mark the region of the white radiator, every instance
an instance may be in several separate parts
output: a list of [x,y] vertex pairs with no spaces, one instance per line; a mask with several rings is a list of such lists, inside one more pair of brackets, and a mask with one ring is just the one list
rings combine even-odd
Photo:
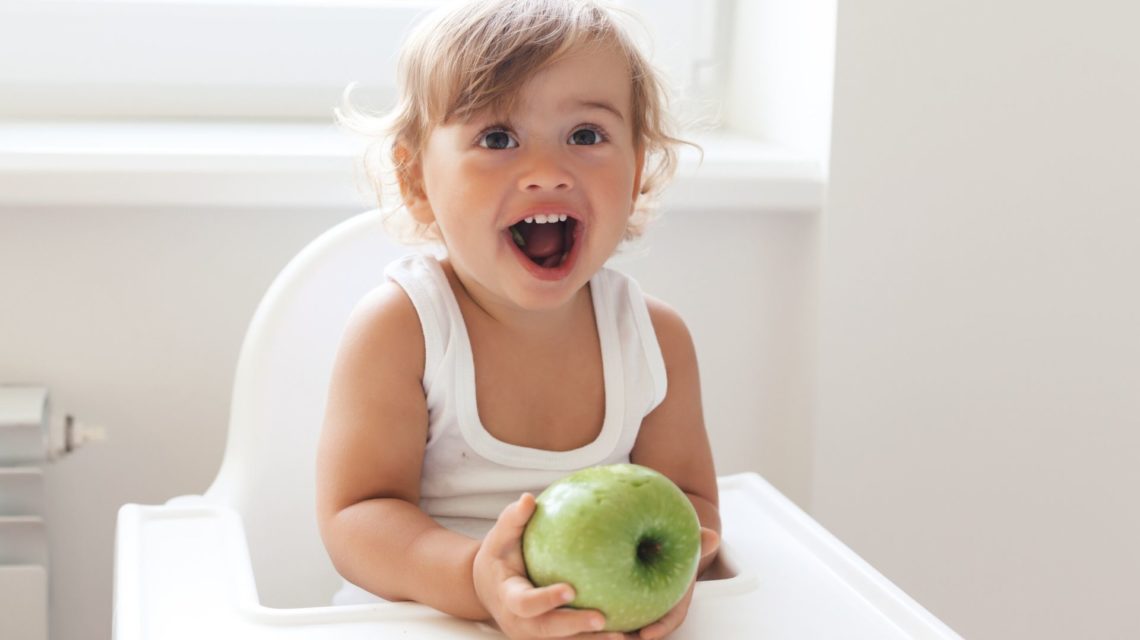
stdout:
[[51,456],[47,398],[46,390],[34,387],[0,386],[0,638],[7,640],[47,640],[49,591],[48,549],[45,524],[43,519],[44,489],[42,466]]

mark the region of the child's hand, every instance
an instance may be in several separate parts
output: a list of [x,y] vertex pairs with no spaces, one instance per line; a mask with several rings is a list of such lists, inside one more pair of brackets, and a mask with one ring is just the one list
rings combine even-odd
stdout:
[[[684,596],[679,603],[659,620],[641,629],[638,637],[642,640],[657,640],[666,636],[678,628],[684,620],[692,598],[696,580],[695,579]],[[701,531],[701,563],[718,549],[720,540],[718,534],[713,530],[702,526]]]
[[622,638],[623,634],[593,634],[605,624],[604,616],[596,610],[579,610],[560,607],[574,598],[574,592],[570,585],[563,583],[537,588],[527,579],[521,548],[522,533],[535,508],[535,498],[528,493],[506,508],[484,539],[475,557],[473,571],[475,591],[480,600],[503,632],[512,639],[557,638],[587,633],[592,636]]

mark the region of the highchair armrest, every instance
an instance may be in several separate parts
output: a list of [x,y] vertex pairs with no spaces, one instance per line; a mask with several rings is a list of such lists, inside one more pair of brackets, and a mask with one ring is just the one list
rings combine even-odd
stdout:
[[[681,631],[732,618],[740,629],[748,629],[748,637],[768,639],[841,638],[848,640],[926,639],[935,640],[962,640],[958,634],[897,587],[757,473],[742,473],[718,478],[722,527],[722,550],[731,568],[739,572],[736,578],[717,582],[730,583],[742,579],[755,581],[756,589],[744,594],[727,594],[718,583],[698,583],[689,617],[696,619],[692,628],[688,619]],[[739,631],[725,635],[694,634],[690,637],[739,637]]]
[[[117,518],[113,640],[169,640],[226,637],[261,640],[347,640],[401,637],[424,640],[489,637],[487,626],[460,620],[419,604],[403,603],[275,609],[260,605],[240,513],[230,507],[201,497],[184,497],[163,506],[124,505]],[[728,578],[698,582],[686,622],[670,639],[754,637],[767,640],[838,637],[850,640],[961,639],[958,635],[887,580],[758,475],[750,473],[719,478],[723,535],[721,551]]]
[[124,505],[119,511],[116,530],[113,630],[113,640],[170,640],[212,637],[346,639],[383,637],[394,630],[413,631],[410,637],[427,639],[463,637],[456,631],[478,632],[475,626],[415,603],[387,603],[372,605],[276,609],[260,605],[241,516],[235,509],[199,496],[184,496],[162,506]]

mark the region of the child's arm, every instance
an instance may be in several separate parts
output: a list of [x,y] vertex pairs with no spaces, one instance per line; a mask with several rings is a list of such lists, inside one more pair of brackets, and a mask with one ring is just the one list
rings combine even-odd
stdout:
[[[666,475],[684,491],[694,506],[702,527],[702,554],[698,574],[703,572],[715,561],[721,528],[718,506],[718,494],[715,468],[704,423],[696,352],[688,329],[677,312],[663,302],[647,297],[648,309],[665,362],[668,384],[667,394],[661,404],[643,420],[636,443],[631,453],[631,461],[654,469]],[[642,629],[642,638],[659,638],[671,632],[683,621],[692,593],[692,588],[684,600],[660,621]]]
[[[317,517],[324,544],[337,571],[352,583],[390,600],[414,600],[456,616],[473,620],[495,619],[505,628],[527,629],[526,636],[567,635],[589,629],[597,613],[558,611],[566,585],[555,585],[540,590],[518,582],[508,556],[480,546],[506,545],[522,531],[515,521],[524,513],[508,507],[484,544],[441,527],[418,507],[422,463],[427,435],[428,415],[421,377],[424,365],[424,340],[416,312],[405,292],[390,282],[369,295],[352,314],[333,371],[317,462]],[[475,591],[477,576],[483,597]],[[547,633],[529,632],[535,626]]]
[[352,313],[334,366],[318,452],[317,469],[318,520],[325,545],[338,572],[354,584],[390,600],[419,600],[463,618],[480,619],[487,615],[469,587],[470,566],[479,544],[440,528],[418,508],[420,471],[427,432],[427,407],[420,379],[424,361],[423,337],[412,302],[395,284],[387,283],[365,298]]

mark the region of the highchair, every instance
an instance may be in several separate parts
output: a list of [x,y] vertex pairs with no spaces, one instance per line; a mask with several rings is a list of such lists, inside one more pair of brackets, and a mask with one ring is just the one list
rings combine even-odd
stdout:
[[[359,299],[382,281],[385,264],[409,250],[388,240],[377,212],[367,212],[346,220],[310,243],[277,277],[255,313],[240,353],[234,386],[228,438],[220,471],[204,495],[177,497],[160,506],[124,505],[119,512],[116,532],[113,633],[115,640],[156,640],[230,638],[275,640],[493,638],[499,633],[487,625],[458,620],[416,603],[329,606],[340,583],[319,538],[314,511],[315,451],[334,354],[349,313]],[[721,552],[731,578],[698,582],[685,624],[671,637],[678,639],[851,639],[956,638],[960,637],[873,569],[755,473],[719,478],[723,535]]]

